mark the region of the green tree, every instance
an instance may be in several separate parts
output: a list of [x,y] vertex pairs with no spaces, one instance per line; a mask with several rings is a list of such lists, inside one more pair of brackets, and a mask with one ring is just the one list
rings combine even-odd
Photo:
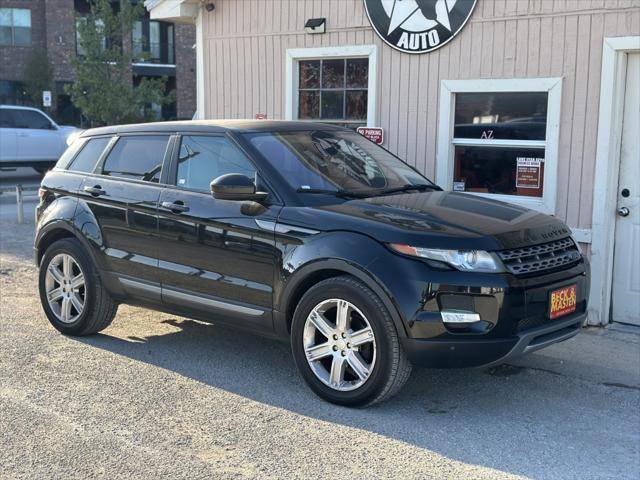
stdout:
[[134,88],[131,68],[133,57],[130,40],[135,22],[141,18],[144,12],[143,2],[120,1],[119,8],[114,8],[110,0],[90,0],[90,11],[88,15],[77,18],[76,23],[79,39],[78,55],[72,59],[71,63],[75,76],[74,82],[64,88],[75,106],[81,110],[93,126],[153,120],[152,104],[163,105],[175,101],[175,92],[165,92],[166,78],[142,78],[138,85]]
[[51,65],[48,59],[46,51],[39,49],[33,49],[28,55],[25,61],[25,65],[23,75],[26,94],[37,106],[42,106],[42,92],[45,90],[52,90],[53,78],[53,73]]

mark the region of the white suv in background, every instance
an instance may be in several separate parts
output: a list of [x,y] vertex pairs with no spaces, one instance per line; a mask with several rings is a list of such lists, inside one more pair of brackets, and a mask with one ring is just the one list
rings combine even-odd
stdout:
[[29,107],[0,105],[0,168],[13,167],[31,167],[40,172],[44,172],[54,166],[61,154],[66,150],[68,137],[81,130],[71,126],[59,126],[52,119],[39,109]]

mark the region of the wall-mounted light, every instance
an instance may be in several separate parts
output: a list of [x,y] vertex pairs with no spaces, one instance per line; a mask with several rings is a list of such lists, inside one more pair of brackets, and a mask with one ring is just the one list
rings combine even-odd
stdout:
[[305,32],[309,34],[319,34],[326,33],[326,18],[313,18],[307,20],[305,24]]
[[207,12],[211,12],[215,9],[215,5],[212,3],[206,3],[205,5],[205,9]]

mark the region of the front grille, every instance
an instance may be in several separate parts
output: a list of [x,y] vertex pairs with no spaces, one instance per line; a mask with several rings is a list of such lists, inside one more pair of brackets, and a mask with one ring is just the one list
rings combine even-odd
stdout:
[[580,254],[575,244],[571,238],[566,238],[559,240],[543,244],[527,247],[500,251],[496,252],[503,262],[507,270],[514,275],[522,275],[555,269],[575,263],[580,259]]

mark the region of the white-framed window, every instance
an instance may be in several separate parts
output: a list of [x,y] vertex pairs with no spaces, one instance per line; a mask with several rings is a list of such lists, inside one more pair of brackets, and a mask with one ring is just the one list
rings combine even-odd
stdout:
[[530,79],[468,80],[442,80],[441,87],[436,180],[439,185],[446,189],[467,192],[517,204],[551,214],[555,213],[561,94],[562,78],[537,78]]
[[286,92],[285,119],[290,120],[304,120],[337,124],[353,128],[360,126],[376,126],[376,110],[377,47],[373,45],[356,46],[288,49],[286,60]]

